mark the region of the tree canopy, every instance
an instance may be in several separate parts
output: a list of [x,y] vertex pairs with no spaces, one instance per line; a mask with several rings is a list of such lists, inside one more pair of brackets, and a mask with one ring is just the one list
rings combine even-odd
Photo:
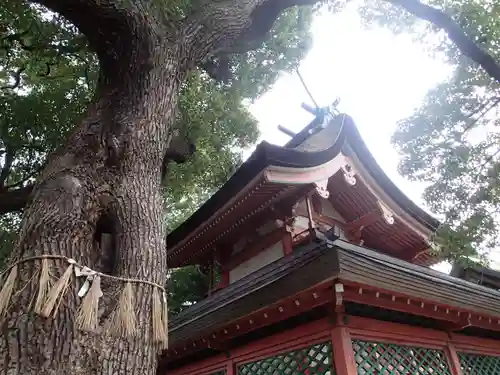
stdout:
[[197,303],[206,297],[210,287],[209,275],[207,272],[203,272],[199,266],[188,266],[173,270],[167,282],[168,306],[169,312],[174,316],[193,304]]

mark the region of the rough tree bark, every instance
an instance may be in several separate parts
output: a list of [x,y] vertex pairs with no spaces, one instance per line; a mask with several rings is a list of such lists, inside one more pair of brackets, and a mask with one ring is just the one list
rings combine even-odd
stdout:
[[[70,257],[92,268],[122,276],[142,279],[163,284],[167,275],[166,252],[166,239],[161,192],[162,168],[171,137],[171,123],[174,116],[178,89],[187,72],[215,56],[262,40],[281,11],[295,5],[313,4],[317,0],[223,0],[202,2],[181,22],[169,22],[148,0],[36,0],[41,4],[62,15],[75,24],[86,37],[99,58],[101,71],[95,98],[85,117],[66,142],[50,159],[33,188],[31,202],[25,212],[19,239],[11,260],[42,254],[57,254]],[[150,289],[139,287],[135,297],[135,310],[138,314],[140,337],[131,341],[78,332],[73,326],[77,305],[76,288],[70,289],[55,319],[43,319],[32,314],[28,307],[35,292],[33,283],[29,283],[16,297],[2,325],[0,344],[0,367],[6,375],[107,374],[151,375],[155,373],[158,350],[150,341]],[[95,246],[96,233],[112,233],[114,248]],[[114,285],[103,285],[105,296],[102,300],[104,315],[114,299]],[[26,283],[34,273],[33,265],[27,262],[20,270],[21,284]],[[64,265],[59,264],[59,275]]]
[[[174,114],[176,93],[188,67],[183,59],[178,36],[173,37],[157,19],[147,3],[136,2],[96,0],[39,1],[67,17],[86,35],[100,59],[101,72],[95,98],[85,118],[69,138],[66,144],[52,156],[34,187],[31,203],[25,213],[18,243],[13,255],[13,259],[45,253],[65,255],[95,269],[103,268],[121,276],[139,278],[163,284],[167,272],[164,216],[160,186],[162,160],[171,136],[170,121]],[[16,299],[2,328],[0,367],[7,374],[154,374],[156,365],[157,348],[151,344],[149,311],[151,297],[149,288],[137,288],[135,302],[141,336],[134,340],[109,339],[77,331],[73,326],[77,305],[76,288],[71,288],[55,319],[43,319],[29,312],[28,306],[37,286],[31,284]],[[111,267],[101,263],[109,254],[99,254],[94,245],[95,234],[102,216],[110,217],[118,254]],[[21,284],[31,277],[33,266],[27,263],[21,272]],[[115,297],[109,286],[103,286],[105,296]],[[104,306],[112,301],[103,300]]]

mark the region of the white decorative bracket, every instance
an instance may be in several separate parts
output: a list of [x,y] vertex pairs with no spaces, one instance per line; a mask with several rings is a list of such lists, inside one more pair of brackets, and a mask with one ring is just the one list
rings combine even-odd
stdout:
[[354,186],[356,183],[355,173],[349,164],[346,164],[341,167],[341,168],[343,172],[345,180],[349,185]]
[[315,182],[316,187],[316,191],[321,198],[327,199],[329,196],[329,192],[327,188],[328,183],[328,179],[324,180],[323,180]]
[[336,283],[334,287],[335,289],[336,307],[336,309],[341,307],[343,303],[343,297],[342,293],[344,292],[344,285],[341,283]]
[[386,223],[390,225],[393,225],[395,221],[393,212],[383,203],[381,201],[377,201],[383,217]]

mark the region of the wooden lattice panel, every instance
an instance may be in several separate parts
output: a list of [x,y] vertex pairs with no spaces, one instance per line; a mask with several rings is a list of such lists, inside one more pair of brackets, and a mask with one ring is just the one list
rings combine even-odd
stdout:
[[238,375],[335,375],[333,365],[332,349],[330,341],[323,343],[277,355],[242,365],[238,367]]
[[464,375],[496,375],[500,374],[500,357],[489,356],[472,354],[466,353],[459,353],[459,357],[462,370]]
[[353,340],[353,346],[357,367],[358,375],[451,375],[447,360],[443,351],[440,350],[383,343],[370,342],[358,340]]

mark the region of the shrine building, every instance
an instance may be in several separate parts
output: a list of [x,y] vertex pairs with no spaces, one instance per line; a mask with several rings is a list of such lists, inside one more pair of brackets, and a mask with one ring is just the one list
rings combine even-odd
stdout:
[[283,147],[261,142],[251,156],[213,196],[185,222],[168,236],[168,267],[198,265],[209,270],[211,283],[207,297],[170,320],[169,348],[161,355],[158,375],[357,375],[500,375],[500,276],[491,270],[471,270],[455,267],[450,276],[429,267],[439,262],[429,240],[440,223],[410,200],[386,175],[369,152],[350,116],[338,114],[318,117]]

